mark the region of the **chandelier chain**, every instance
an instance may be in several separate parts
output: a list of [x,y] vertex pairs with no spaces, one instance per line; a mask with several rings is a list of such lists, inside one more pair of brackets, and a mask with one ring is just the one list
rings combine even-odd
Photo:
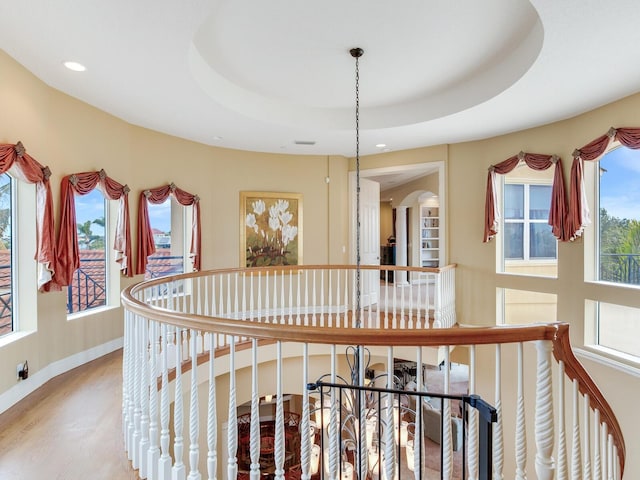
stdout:
[[362,50],[358,49],[357,53],[351,52],[355,59],[355,85],[356,107],[355,111],[356,129],[356,306],[355,319],[356,327],[360,329],[361,323],[361,233],[360,210],[360,156],[359,152],[360,148],[359,127],[359,58],[362,54]]

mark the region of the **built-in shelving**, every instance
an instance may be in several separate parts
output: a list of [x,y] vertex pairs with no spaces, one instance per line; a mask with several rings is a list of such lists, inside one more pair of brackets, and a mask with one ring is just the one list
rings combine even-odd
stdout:
[[440,232],[439,207],[422,205],[420,208],[421,215],[420,219],[421,231],[420,240],[421,244],[420,253],[420,261],[422,267],[440,267]]

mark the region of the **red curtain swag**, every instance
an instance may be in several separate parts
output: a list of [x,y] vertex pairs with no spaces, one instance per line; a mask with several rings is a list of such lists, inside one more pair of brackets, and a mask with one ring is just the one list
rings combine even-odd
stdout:
[[613,141],[618,141],[624,146],[633,149],[640,149],[640,128],[622,128],[616,129],[612,127],[609,131],[581,148],[574,151],[570,182],[569,213],[567,220],[567,230],[572,240],[581,235],[585,227],[591,224],[590,213],[587,201],[584,180],[583,162],[597,160],[603,155]]
[[567,208],[562,163],[558,156],[526,153],[521,151],[518,155],[513,156],[502,162],[489,168],[485,204],[485,215],[484,242],[488,242],[497,234],[500,217],[500,213],[496,195],[496,174],[507,174],[516,168],[520,161],[524,161],[533,170],[546,170],[555,164],[555,170],[552,191],[552,195],[548,222],[551,226],[553,235],[560,241],[568,240],[567,232],[564,227]]
[[51,281],[54,272],[56,254],[55,249],[55,239],[52,195],[49,180],[51,173],[48,167],[44,167],[27,153],[22,143],[18,142],[17,144],[0,144],[0,174],[10,171],[15,177],[27,182],[36,184],[36,230],[37,240],[35,259],[38,264],[38,288],[42,291],[49,291],[56,288]]
[[156,250],[148,212],[148,203],[157,204],[162,204],[172,193],[179,204],[186,206],[193,205],[192,214],[192,232],[190,250],[190,254],[192,258],[194,270],[199,271],[201,268],[201,224],[199,202],[199,197],[178,188],[174,183],[168,185],[147,190],[141,192],[139,199],[138,220],[138,234],[137,253],[136,274],[144,274],[146,270],[146,266],[148,261],[148,257],[154,254]]
[[128,278],[133,276],[131,239],[128,196],[129,190],[128,185],[123,185],[108,177],[104,169],[97,172],[86,172],[65,176],[61,183],[61,202],[62,208],[60,230],[58,240],[58,261],[54,281],[60,286],[70,285],[73,273],[80,267],[79,248],[78,243],[75,204],[75,194],[84,195],[97,188],[110,200],[119,200],[118,219],[113,247],[116,252],[116,259],[121,265],[120,269]]

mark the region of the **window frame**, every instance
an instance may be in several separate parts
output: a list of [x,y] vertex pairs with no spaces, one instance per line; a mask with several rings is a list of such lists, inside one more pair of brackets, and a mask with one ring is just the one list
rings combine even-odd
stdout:
[[[555,258],[543,257],[530,257],[530,226],[533,222],[548,225],[548,218],[530,220],[529,204],[530,206],[529,189],[530,185],[539,185],[553,187],[553,177],[548,178],[531,178],[521,175],[513,175],[520,167],[525,168],[531,172],[535,173],[524,163],[511,173],[502,176],[498,196],[498,201],[503,213],[500,219],[500,232],[498,246],[496,253],[497,273],[508,275],[542,276],[546,278],[557,278],[557,275],[540,275],[529,273],[514,273],[506,271],[509,266],[519,266],[528,265],[535,266],[558,265],[558,241],[554,236],[555,244]],[[509,223],[523,223],[523,259],[511,259],[505,258],[505,244],[506,230],[505,225]],[[524,219],[507,219],[505,204],[505,185],[524,185]]]
[[[179,243],[181,244],[180,253],[182,257],[182,273],[190,273],[194,271],[194,267],[190,252],[191,238],[192,231],[190,219],[193,213],[193,205],[183,205],[178,202],[174,195],[169,195],[163,204],[154,204],[149,202],[147,207],[150,214],[152,208],[162,205],[166,202],[170,202],[170,206],[171,244],[174,245],[174,235],[176,235],[176,230],[179,231],[181,238]],[[144,275],[145,280],[156,277],[148,277],[149,260],[154,256],[150,255],[147,259]],[[154,227],[150,217],[150,224],[152,231]],[[175,226],[180,227],[176,229]]]
[[[105,206],[105,225],[104,229],[105,241],[104,255],[105,257],[105,304],[70,313],[65,306],[67,320],[72,320],[109,309],[118,307],[119,303],[120,281],[120,265],[116,260],[116,253],[112,246],[117,221],[120,199],[115,200],[109,199],[97,185],[92,191],[98,190],[103,198]],[[73,194],[80,197],[84,196],[73,192]],[[77,223],[77,205],[75,211]],[[67,292],[71,285],[67,285]]]

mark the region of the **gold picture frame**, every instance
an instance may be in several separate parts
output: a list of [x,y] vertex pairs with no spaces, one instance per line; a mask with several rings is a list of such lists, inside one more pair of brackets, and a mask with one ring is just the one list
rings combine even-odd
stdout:
[[240,191],[240,267],[259,267],[293,265],[302,265],[302,223],[303,217],[302,194],[296,193],[248,191]]

